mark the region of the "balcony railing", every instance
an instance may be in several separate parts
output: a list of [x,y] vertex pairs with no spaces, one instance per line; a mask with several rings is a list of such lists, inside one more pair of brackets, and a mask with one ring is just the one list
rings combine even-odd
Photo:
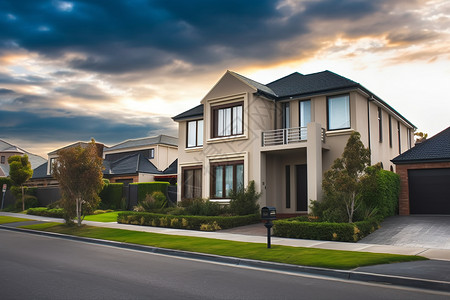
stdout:
[[[266,131],[262,132],[262,146],[266,146],[283,145],[301,142],[307,140],[307,127],[296,127],[294,128],[288,128],[273,130]],[[321,138],[322,142],[325,142],[325,131],[322,127],[321,134]]]

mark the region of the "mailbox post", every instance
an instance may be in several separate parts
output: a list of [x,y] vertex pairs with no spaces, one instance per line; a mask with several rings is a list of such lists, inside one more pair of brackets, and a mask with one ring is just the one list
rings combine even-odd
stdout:
[[263,207],[261,210],[261,216],[262,220],[264,220],[267,222],[263,225],[267,228],[267,248],[271,248],[271,229],[273,226],[272,220],[275,220],[276,218],[276,211],[275,207]]

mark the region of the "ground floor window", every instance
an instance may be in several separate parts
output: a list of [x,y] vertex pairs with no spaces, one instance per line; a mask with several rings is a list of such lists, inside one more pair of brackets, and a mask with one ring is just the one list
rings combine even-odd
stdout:
[[211,194],[211,198],[226,198],[230,196],[230,192],[239,188],[243,187],[244,179],[244,168],[243,161],[234,161],[230,162],[217,163],[213,164],[212,165],[211,181],[212,185]]
[[201,166],[196,166],[194,167],[187,167],[182,169],[183,179],[183,183],[182,196],[183,199],[193,199],[202,197],[202,170]]

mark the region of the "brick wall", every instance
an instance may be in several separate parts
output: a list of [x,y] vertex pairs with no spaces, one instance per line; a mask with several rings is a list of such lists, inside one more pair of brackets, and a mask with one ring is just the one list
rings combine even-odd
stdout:
[[400,177],[400,184],[399,207],[399,215],[410,215],[409,196],[409,190],[408,169],[425,169],[446,168],[450,168],[450,162],[440,162],[438,163],[428,163],[408,164],[404,164],[396,165],[396,172]]

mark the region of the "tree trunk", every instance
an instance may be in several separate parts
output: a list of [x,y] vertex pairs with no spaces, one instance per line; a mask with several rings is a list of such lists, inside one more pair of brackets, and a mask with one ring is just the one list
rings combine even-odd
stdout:
[[77,223],[80,228],[81,224],[81,200],[82,199],[78,198],[76,200],[76,205],[77,219]]
[[24,197],[24,187],[22,183],[21,187],[22,195],[22,208],[23,212],[25,210]]

